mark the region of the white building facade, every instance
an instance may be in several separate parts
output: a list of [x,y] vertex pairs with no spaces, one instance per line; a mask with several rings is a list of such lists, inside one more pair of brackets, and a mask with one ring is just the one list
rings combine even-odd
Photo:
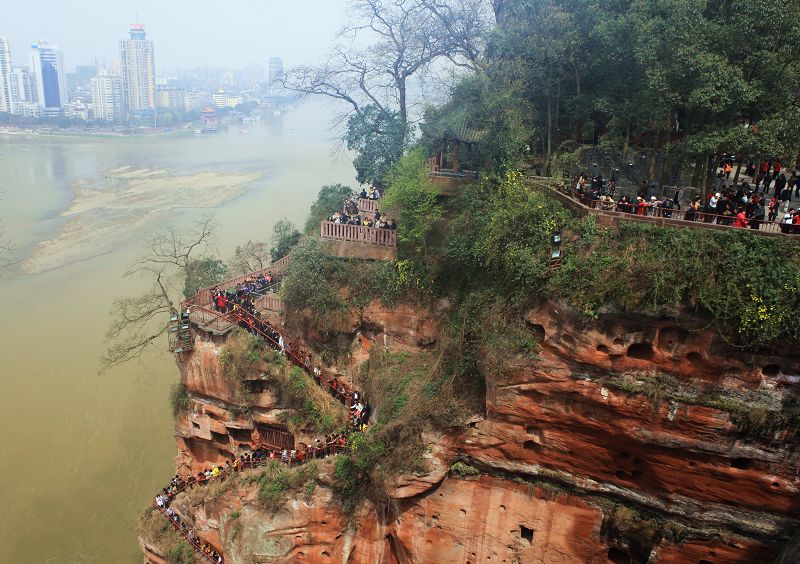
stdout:
[[0,112],[14,113],[14,102],[12,92],[12,77],[11,54],[8,39],[4,36],[0,36]]
[[38,102],[38,94],[35,75],[29,69],[18,67],[12,69],[10,86],[14,113],[28,117],[37,117],[41,116],[42,110]]
[[125,106],[124,105],[122,79],[118,76],[109,75],[106,71],[101,71],[99,75],[90,79],[90,84],[92,92],[93,106],[93,114],[95,119],[103,120],[111,122],[116,121],[121,121],[124,117]]
[[120,67],[124,100],[128,113],[134,113],[149,110],[154,110],[156,106],[156,90],[154,52],[153,42],[146,39],[145,27],[141,24],[132,24],[130,30],[130,39],[120,41]]

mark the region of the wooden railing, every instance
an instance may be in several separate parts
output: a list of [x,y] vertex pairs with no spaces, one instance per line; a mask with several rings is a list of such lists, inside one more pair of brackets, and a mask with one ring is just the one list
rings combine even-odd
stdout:
[[684,209],[656,207],[649,205],[640,207],[635,204],[620,204],[616,202],[604,203],[577,192],[569,187],[558,189],[552,185],[553,179],[549,177],[529,177],[528,179],[535,188],[547,190],[569,208],[582,215],[592,214],[600,219],[617,218],[621,220],[629,220],[654,223],[661,226],[686,227],[697,229],[725,230],[732,229],[746,229],[751,234],[765,236],[786,236],[796,239],[800,233],[800,228],[790,224],[784,224],[779,221],[745,219],[746,226],[733,226],[736,222],[735,216],[724,216],[714,213]]
[[258,311],[267,310],[277,312],[283,312],[283,307],[282,300],[274,294],[267,294],[255,300],[254,305]]
[[184,312],[190,306],[207,306],[212,304],[213,297],[212,292],[213,288],[228,289],[226,288],[235,287],[249,279],[257,278],[261,275],[265,275],[269,273],[278,274],[285,270],[288,265],[291,261],[291,255],[287,255],[263,269],[241,276],[223,281],[211,287],[205,288],[199,291],[196,295],[181,302],[181,308]]
[[338,224],[327,221],[322,221],[321,226],[320,237],[327,239],[349,241],[378,246],[393,247],[397,247],[397,231],[385,228],[376,228],[357,225]]
[[430,176],[439,177],[459,179],[474,180],[477,178],[477,171],[471,171],[461,170],[459,171],[443,169],[435,169],[429,172]]
[[379,205],[379,200],[375,200],[364,198],[358,198],[358,205],[359,211],[365,213],[369,214],[373,214],[378,209]]
[[206,307],[197,305],[193,305],[190,309],[190,323],[194,324],[203,329],[209,331],[216,333],[223,333],[228,331],[235,327],[235,321],[229,317]]

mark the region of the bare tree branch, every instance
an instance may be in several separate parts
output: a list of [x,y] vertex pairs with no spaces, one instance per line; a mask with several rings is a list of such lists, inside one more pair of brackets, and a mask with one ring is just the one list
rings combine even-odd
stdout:
[[[491,22],[491,8],[485,0],[353,0],[354,20],[340,32],[339,42],[323,65],[316,67],[303,66],[290,70],[283,83],[286,88],[305,95],[320,95],[343,102],[347,110],[337,118],[341,124],[352,114],[364,119],[364,107],[371,104],[387,116],[397,116],[405,127],[414,120],[408,113],[414,106],[409,94],[408,80],[439,60],[447,60],[458,66],[474,70],[482,68],[480,60],[483,54],[485,37]],[[356,41],[363,45],[364,35],[374,40],[366,50],[353,47]]]
[[266,242],[256,241],[248,241],[245,245],[236,247],[233,257],[230,259],[229,264],[231,271],[237,274],[242,275],[264,269],[271,263],[269,246]]
[[[147,243],[148,252],[134,263],[125,275],[129,276],[136,275],[151,281],[151,289],[138,296],[115,299],[110,315],[112,319],[106,334],[106,339],[109,345],[101,360],[100,373],[105,372],[134,359],[141,360],[142,355],[156,343],[157,339],[166,333],[169,326],[169,317],[178,313],[178,304],[181,298],[181,287],[191,263],[200,250],[208,250],[211,246],[216,226],[212,215],[205,215],[194,225],[185,231],[170,227],[165,232]],[[180,284],[170,284],[172,278],[179,279]]]

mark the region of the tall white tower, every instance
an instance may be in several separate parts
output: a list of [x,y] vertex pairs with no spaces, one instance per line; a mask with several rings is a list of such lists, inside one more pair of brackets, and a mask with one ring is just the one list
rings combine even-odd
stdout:
[[11,86],[12,72],[10,47],[6,36],[0,36],[0,112],[14,113],[14,103]]
[[130,28],[130,39],[120,41],[120,64],[123,92],[126,108],[131,114],[145,110],[154,110],[156,106],[155,71],[153,41],[147,40],[144,24],[132,24]]

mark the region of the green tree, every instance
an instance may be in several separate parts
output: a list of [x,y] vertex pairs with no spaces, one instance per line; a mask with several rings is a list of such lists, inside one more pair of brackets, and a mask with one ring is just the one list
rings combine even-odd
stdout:
[[209,257],[202,257],[204,258],[190,260],[187,265],[185,273],[184,290],[184,296],[189,297],[193,296],[201,289],[215,285],[224,280],[228,271],[227,267],[223,261],[217,258]]
[[273,262],[274,262],[288,255],[291,250],[300,240],[301,234],[289,220],[284,218],[278,221],[273,228],[273,234],[271,240],[270,254]]
[[425,152],[420,147],[404,155],[387,176],[388,189],[380,205],[385,215],[394,217],[398,223],[398,236],[401,253],[410,258],[425,259],[427,254],[427,237],[431,232],[435,223],[442,215],[442,210],[436,199],[437,191],[431,180],[425,165]]
[[400,159],[409,136],[408,126],[395,114],[386,113],[373,104],[364,107],[361,113],[351,115],[348,120],[345,140],[348,150],[357,152],[353,164],[356,170],[358,183],[371,185],[382,186],[384,178],[388,171]]
[[291,313],[307,312],[317,323],[321,327],[329,327],[332,314],[343,311],[347,304],[338,293],[338,289],[331,282],[344,267],[344,263],[330,256],[325,247],[325,243],[317,236],[305,236],[293,250],[292,259],[284,273],[284,280],[282,286],[282,298],[288,318]]
[[320,222],[330,217],[336,210],[342,210],[344,199],[355,197],[355,193],[350,186],[339,184],[325,185],[320,189],[317,199],[311,206],[305,227],[305,233],[310,234],[319,234]]

